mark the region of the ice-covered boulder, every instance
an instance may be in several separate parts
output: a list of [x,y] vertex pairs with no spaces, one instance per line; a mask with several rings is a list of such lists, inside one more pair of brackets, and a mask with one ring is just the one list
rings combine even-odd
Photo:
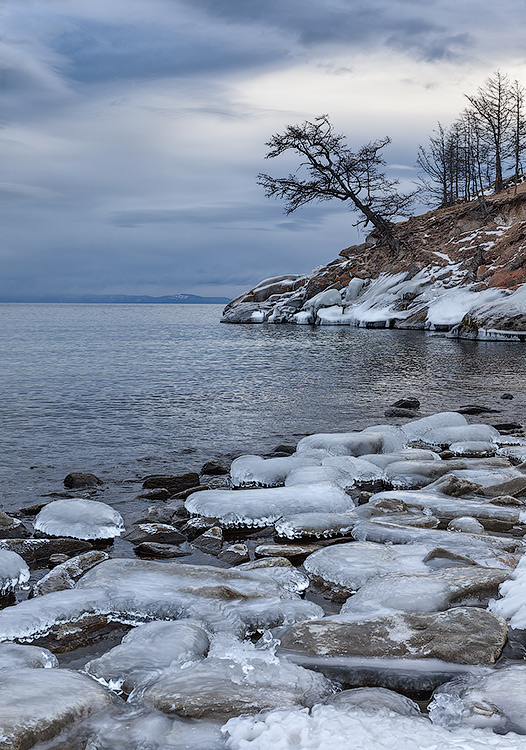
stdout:
[[321,459],[322,467],[328,467],[335,468],[344,473],[347,477],[347,486],[358,485],[367,483],[382,482],[385,478],[384,472],[374,462],[366,460],[363,457],[359,458],[351,456],[328,456]]
[[519,558],[512,551],[508,556],[507,561],[511,571],[510,578],[500,586],[500,598],[490,604],[490,609],[505,618],[513,629],[526,629],[526,557]]
[[311,435],[301,439],[297,446],[297,454],[299,455],[312,449],[322,449],[328,453],[335,456],[360,456],[365,454],[382,452],[384,445],[384,438],[382,434],[378,432],[364,432],[332,433],[323,433]]
[[3,596],[13,591],[17,585],[25,584],[29,580],[30,574],[28,566],[22,557],[15,552],[3,549],[0,549],[0,596]]
[[79,498],[72,498],[53,501],[45,506],[36,517],[34,524],[35,530],[45,535],[60,537],[70,537],[83,540],[98,539],[111,539],[120,535],[124,528],[124,522],[119,513],[105,503]]
[[287,650],[321,657],[346,656],[368,658],[372,657],[420,659],[427,658],[462,664],[494,664],[501,653],[507,637],[507,627],[504,619],[485,610],[475,607],[457,607],[444,612],[432,613],[401,612],[375,616],[371,619],[350,617],[339,615],[294,624],[281,635],[281,646]]
[[326,705],[331,705],[341,709],[351,709],[358,708],[369,714],[378,713],[390,714],[394,713],[404,716],[421,716],[419,705],[409,698],[386,688],[353,688],[355,689],[344,690],[332,696],[326,701]]
[[110,693],[102,686],[88,677],[72,671],[63,669],[41,669],[22,668],[5,670],[1,673],[0,686],[0,749],[23,750],[33,747],[37,743],[52,739],[64,730],[78,723],[92,714],[107,708],[111,705]]
[[391,463],[405,461],[441,461],[440,456],[434,451],[423,449],[407,448],[400,451],[391,453],[365,455],[360,458],[365,460],[383,470]]
[[128,694],[151,674],[168,667],[174,662],[187,662],[204,657],[208,651],[209,639],[204,629],[195,622],[189,620],[173,621],[156,621],[136,627],[125,636],[120,644],[101,656],[88,662],[85,667],[85,671],[107,684],[113,689],[121,689]]
[[87,570],[105,560],[109,559],[109,555],[103,551],[93,550],[71,558],[53,568],[50,572],[45,575],[33,586],[32,593],[33,596],[38,596],[56,591],[74,588],[75,584]]
[[467,677],[441,686],[435,692],[429,708],[429,715],[434,723],[453,731],[461,726],[493,728],[500,735],[509,732],[526,735],[526,665],[510,665],[477,679]]
[[331,683],[322,675],[295,665],[287,660],[278,658],[272,651],[256,648],[249,642],[233,642],[216,646],[205,660],[187,665],[173,665],[164,671],[151,686],[131,697],[132,701],[139,699],[166,713],[195,718],[207,717],[225,720],[233,716],[276,707],[319,703],[334,691]]
[[458,427],[467,426],[467,421],[464,416],[456,412],[441,412],[412,421],[405,424],[401,428],[409,441],[419,442],[422,437],[432,430],[460,426]]
[[289,539],[296,539],[313,537],[318,538],[328,538],[345,535],[350,531],[358,519],[353,516],[353,512],[346,514],[335,514],[319,512],[313,512],[309,513],[303,513],[285,517],[276,522],[275,527],[275,531],[277,536]]
[[209,519],[228,527],[263,527],[272,524],[280,518],[296,513],[322,510],[333,513],[346,512],[354,507],[353,501],[339,486],[328,484],[246,490],[206,490],[192,494],[185,502],[185,507],[191,514]]
[[292,470],[287,477],[285,481],[285,486],[289,487],[316,484],[331,483],[344,489],[353,485],[354,481],[348,474],[333,466],[306,466]]
[[493,445],[496,452],[496,440],[500,434],[497,430],[489,425],[483,424],[472,424],[468,425],[453,425],[436,428],[431,428],[419,437],[419,442],[423,443],[437,449],[444,449],[453,444],[483,443],[483,450],[487,450],[488,444]]
[[297,467],[318,465],[320,461],[313,458],[306,458],[294,455],[290,456],[265,459],[256,455],[244,455],[237,458],[232,462],[230,471],[232,487],[275,487],[283,485],[290,472]]
[[58,661],[55,655],[45,648],[35,646],[14,644],[13,643],[4,642],[0,644],[0,670],[10,669],[31,668],[53,668],[58,667]]
[[393,487],[408,489],[422,487],[429,484],[447,473],[457,470],[466,469],[466,463],[461,461],[451,462],[439,461],[403,460],[389,463],[384,470],[387,479]]

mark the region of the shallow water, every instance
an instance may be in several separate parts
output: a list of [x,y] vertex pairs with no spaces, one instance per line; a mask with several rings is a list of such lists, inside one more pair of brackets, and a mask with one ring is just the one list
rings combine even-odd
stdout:
[[[526,419],[526,398],[523,392],[526,351],[520,344],[460,341],[421,332],[301,326],[221,325],[219,305],[143,305],[1,304],[0,309],[0,399],[1,445],[0,487],[5,507],[36,502],[41,494],[62,489],[62,478],[72,470],[93,471],[111,484],[112,498],[123,503],[137,491],[137,480],[147,474],[198,470],[206,459],[248,452],[262,453],[283,442],[296,443],[300,436],[314,432],[350,430],[385,421],[384,409],[402,395],[419,397],[422,415],[475,402],[502,410],[497,414],[475,419],[490,422]],[[505,391],[515,395],[511,402],[499,399]]]

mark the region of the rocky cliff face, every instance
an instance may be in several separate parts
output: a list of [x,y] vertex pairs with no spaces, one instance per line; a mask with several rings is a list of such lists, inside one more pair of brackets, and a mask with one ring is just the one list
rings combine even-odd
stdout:
[[526,340],[526,184],[522,184],[515,196],[512,191],[487,198],[486,212],[476,202],[435,210],[396,225],[395,230],[403,248],[397,258],[372,232],[365,243],[342,250],[337,259],[307,275],[289,275],[266,280],[228,304],[224,310],[223,321],[234,323],[283,323],[431,329],[447,331],[457,337]]

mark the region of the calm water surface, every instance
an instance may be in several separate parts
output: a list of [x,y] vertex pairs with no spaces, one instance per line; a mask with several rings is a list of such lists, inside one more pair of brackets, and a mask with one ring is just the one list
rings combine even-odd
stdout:
[[[198,470],[206,459],[244,452],[265,452],[281,442],[295,443],[303,434],[322,431],[343,431],[385,422],[384,409],[403,394],[420,398],[422,415],[475,402],[502,410],[483,421],[526,420],[526,399],[523,393],[526,347],[513,343],[455,341],[437,335],[406,331],[381,331],[347,328],[220,324],[220,305],[91,305],[1,304],[0,311],[0,409],[1,431],[0,488],[6,508],[38,501],[41,494],[62,489],[62,478],[72,470],[93,471],[108,482],[108,491],[119,504],[137,493],[137,481],[146,474]],[[512,402],[499,399],[505,391],[514,394]]]

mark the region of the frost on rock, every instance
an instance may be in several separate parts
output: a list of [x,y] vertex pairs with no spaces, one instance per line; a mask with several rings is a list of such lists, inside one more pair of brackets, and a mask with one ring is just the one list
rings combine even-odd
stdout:
[[362,710],[319,705],[310,710],[304,709],[280,709],[258,715],[233,718],[226,723],[222,730],[227,738],[227,750],[312,750],[333,750],[337,748],[357,748],[381,750],[393,750],[397,748],[405,750],[494,750],[524,750],[524,738],[514,734],[499,736],[488,730],[463,727],[453,731],[434,725],[425,717],[395,716],[388,714],[376,713],[372,716]]
[[517,629],[526,629],[526,557],[519,558],[518,565],[516,555],[510,554],[508,561],[510,566],[516,565],[509,579],[500,586],[500,594],[501,598],[494,602],[490,603],[490,610],[504,617],[509,623],[510,627]]
[[3,596],[13,591],[17,585],[23,585],[29,580],[30,574],[29,568],[21,556],[12,551],[0,549],[0,596]]
[[81,721],[93,713],[108,708],[112,701],[108,691],[89,677],[64,669],[45,669],[18,668],[5,670],[1,673],[0,688],[0,750],[32,748],[37,742],[52,739],[63,730]]
[[124,528],[124,522],[119,513],[105,503],[79,498],[56,500],[46,505],[38,514],[34,523],[35,530],[47,535],[59,537],[70,537],[83,540],[100,539],[110,539],[120,535]]
[[103,681],[111,687],[118,687],[128,693],[153,672],[169,667],[174,662],[190,662],[206,656],[209,646],[209,639],[204,629],[199,625],[189,620],[180,621],[156,621],[136,627],[125,636],[120,644],[98,658],[92,660],[86,664],[85,669],[88,673]]
[[275,531],[277,536],[289,539],[310,538],[308,537],[323,538],[327,538],[344,535],[350,531],[357,520],[351,513],[347,514],[334,514],[319,512],[299,514],[283,518],[275,524]]
[[218,644],[212,646],[209,656],[204,660],[186,665],[173,665],[167,669],[151,684],[133,694],[130,700],[141,700],[166,713],[195,718],[207,717],[225,720],[232,716],[280,706],[309,705],[320,702],[333,692],[332,684],[322,675],[296,665],[284,658],[278,658],[271,649],[259,649],[249,642],[221,639]]
[[457,426],[467,426],[467,421],[464,416],[456,412],[440,412],[433,415],[409,422],[403,425],[401,429],[407,437],[408,441],[419,442],[424,435],[432,430]]
[[490,728],[499,733],[514,732],[522,735],[526,734],[526,666],[518,665],[510,665],[475,680],[466,678],[445,684],[436,690],[429,708],[430,717],[435,724],[450,729],[465,725],[483,728]]
[[293,455],[289,457],[281,457],[265,459],[256,455],[243,455],[233,461],[230,470],[232,487],[275,487],[283,485],[288,475],[293,469],[304,466],[311,466],[321,463],[314,458],[307,458]]
[[191,514],[213,520],[227,527],[263,527],[272,524],[281,517],[300,512],[318,511],[322,509],[328,512],[346,512],[354,507],[352,500],[340,487],[328,484],[313,485],[253,490],[206,490],[192,494],[185,502],[185,507]]

